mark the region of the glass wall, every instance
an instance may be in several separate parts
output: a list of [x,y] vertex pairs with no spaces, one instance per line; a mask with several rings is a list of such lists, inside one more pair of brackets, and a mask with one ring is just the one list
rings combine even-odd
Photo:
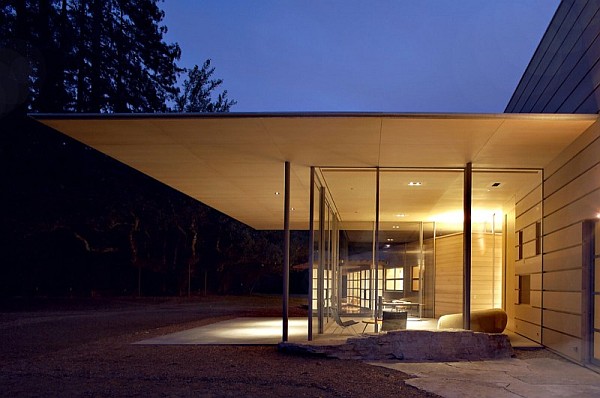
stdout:
[[314,191],[314,209],[313,220],[314,237],[312,283],[312,305],[313,315],[317,316],[318,329],[319,333],[323,332],[325,324],[329,321],[330,315],[329,309],[340,301],[340,291],[341,281],[338,268],[340,263],[339,258],[339,220],[338,215],[333,206],[330,194],[326,189],[322,178],[316,177]]
[[[324,270],[324,287],[323,306],[337,305],[342,313],[366,313],[375,311],[377,302],[380,298],[385,305],[398,306],[397,300],[410,304],[411,315],[432,317],[435,313],[436,265],[435,248],[436,232],[441,224],[442,236],[462,233],[462,188],[463,174],[461,170],[381,169],[356,169],[337,168],[333,169],[320,169],[319,181],[326,190],[322,215],[325,221],[321,223],[324,230],[322,242]],[[453,285],[450,289],[441,282],[438,287],[444,294],[443,301],[454,304],[450,312],[460,312],[462,301],[462,279],[457,287]],[[456,239],[452,244],[453,257],[442,259],[451,265],[441,270],[456,275],[462,268],[462,242]],[[327,255],[336,245],[339,250],[332,255]],[[331,300],[327,292],[331,288]],[[334,240],[338,242],[330,247]]]
[[[315,266],[313,274],[313,305],[323,323],[328,321],[328,308],[335,307],[342,313],[373,315],[381,299],[384,309],[392,310],[403,305],[414,318],[435,318],[448,314],[462,313],[464,294],[463,280],[464,270],[464,189],[465,173],[463,169],[323,168],[317,170],[315,197],[315,244]],[[486,308],[505,308],[507,292],[506,281],[514,276],[514,272],[507,277],[507,221],[511,216],[514,230],[515,208],[520,192],[541,183],[541,173],[537,170],[475,170],[472,175],[471,250],[470,309],[474,310]]]

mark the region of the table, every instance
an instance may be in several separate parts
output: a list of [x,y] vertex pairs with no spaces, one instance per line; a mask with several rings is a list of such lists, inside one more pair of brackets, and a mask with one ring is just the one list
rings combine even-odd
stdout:
[[408,302],[410,301],[397,300],[385,302],[382,303],[384,308],[387,307],[391,307],[393,311],[405,310],[412,314],[415,309],[417,314],[420,318],[420,313],[419,309],[422,304],[418,303]]

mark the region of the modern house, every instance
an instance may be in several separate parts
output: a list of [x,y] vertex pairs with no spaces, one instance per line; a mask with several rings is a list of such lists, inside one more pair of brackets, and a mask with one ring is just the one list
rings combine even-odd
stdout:
[[[504,114],[403,114],[353,113],[267,114],[33,115],[35,119],[257,229],[311,229],[312,308],[316,321],[315,329],[309,321],[309,335],[323,332],[329,307],[377,310],[379,296],[388,300],[401,299],[414,303],[414,315],[431,318],[462,311],[467,328],[471,309],[504,308],[508,315],[508,328],[579,363],[600,363],[600,272],[594,273],[600,252],[600,126],[598,119],[600,4],[594,1],[562,1],[550,25]],[[284,288],[284,341],[287,336],[287,292]]]

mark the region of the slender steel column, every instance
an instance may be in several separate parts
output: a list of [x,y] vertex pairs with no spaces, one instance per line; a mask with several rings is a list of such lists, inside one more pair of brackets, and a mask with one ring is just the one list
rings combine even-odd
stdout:
[[309,221],[309,240],[308,279],[308,319],[307,317],[308,325],[308,341],[312,341],[313,337],[313,278],[314,256],[314,209],[315,179],[314,175],[315,171],[314,165],[310,167],[310,180]]
[[290,228],[289,224],[290,212],[290,161],[285,161],[284,200],[284,243],[283,278],[283,326],[282,341],[284,342],[288,341],[288,319],[289,297],[289,266],[290,258],[289,260],[290,250]]
[[[380,211],[380,170],[378,166],[376,173],[376,196],[375,223],[374,246],[375,253],[374,254],[375,278],[374,285],[375,289],[374,308],[374,319],[376,319],[379,312],[379,290],[378,275],[379,253],[379,225],[380,219],[379,215]],[[378,334],[378,322],[375,322],[374,327],[374,332]]]
[[325,260],[324,249],[325,231],[324,233],[325,223],[325,188],[320,186],[319,193],[319,238],[318,247],[319,259],[317,275],[317,306],[318,328],[318,334],[324,334],[324,265]]
[[[419,260],[419,288],[418,299],[420,304],[418,307],[419,314],[419,318],[423,318],[422,311],[423,313],[424,297],[424,280],[425,264],[424,241],[424,224],[421,220],[419,231],[419,243],[420,247]],[[412,278],[414,278],[411,272],[409,283],[412,286]],[[408,288],[412,290],[412,287]]]
[[471,327],[470,316],[471,299],[470,301],[471,291],[471,238],[472,228],[471,224],[472,202],[472,164],[470,161],[466,166],[464,172],[464,188],[463,209],[464,215],[463,238],[463,329],[470,330]]

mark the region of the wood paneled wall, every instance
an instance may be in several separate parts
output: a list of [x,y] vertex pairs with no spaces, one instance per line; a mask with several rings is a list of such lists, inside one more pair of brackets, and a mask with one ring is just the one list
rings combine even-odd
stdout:
[[542,316],[542,344],[580,363],[584,360],[582,338],[582,301],[590,298],[582,296],[582,224],[584,220],[597,218],[600,208],[600,126],[596,123],[545,168],[544,186],[543,233]]
[[436,259],[435,274],[435,317],[439,317],[443,315],[462,312],[463,272],[463,233],[436,238],[436,246],[435,255]]
[[[502,234],[482,233],[473,232],[472,237],[472,266],[471,289],[471,306],[472,310],[492,308],[501,306],[502,287]],[[463,244],[463,233],[436,238],[435,291],[435,316],[437,317],[447,314],[462,312]]]
[[[514,236],[510,247],[513,251],[514,265],[514,273],[509,277],[512,277],[512,297],[507,293],[507,301],[512,304],[509,314],[512,318],[510,325],[512,330],[537,342],[541,343],[542,307],[542,257],[540,245],[539,226],[542,219],[542,187],[541,183],[531,189],[517,194],[515,206],[514,221]],[[520,278],[527,277],[529,282],[526,287],[520,283]],[[521,302],[520,293],[524,293],[528,296],[528,300]]]

